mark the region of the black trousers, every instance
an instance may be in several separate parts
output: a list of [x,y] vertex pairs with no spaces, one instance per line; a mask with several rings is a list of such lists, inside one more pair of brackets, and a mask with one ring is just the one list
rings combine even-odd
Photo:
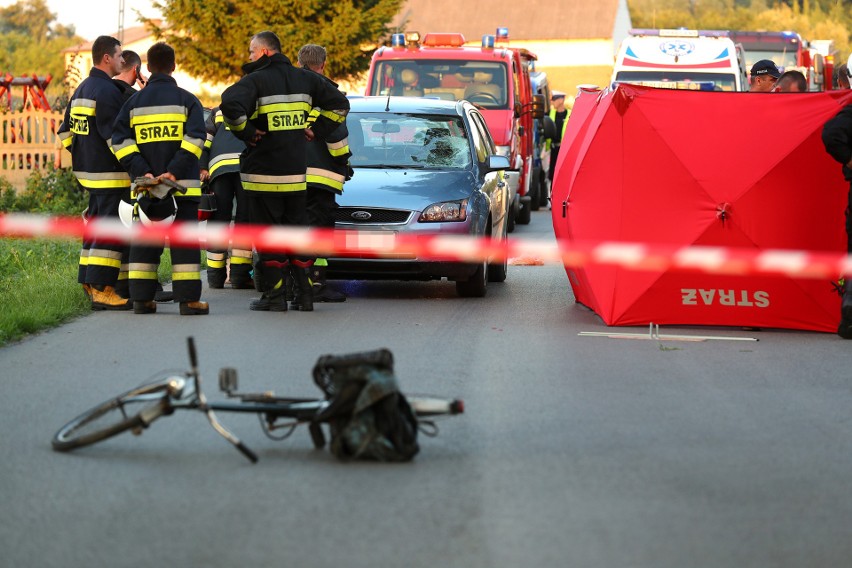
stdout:
[[[254,191],[246,191],[250,223],[253,224],[279,226],[306,226],[308,221],[306,205],[307,201],[307,190],[277,193]],[[271,290],[284,278],[285,268],[291,264],[301,267],[307,267],[313,264],[313,257],[305,255],[291,255],[281,252],[265,250],[261,247],[257,247],[259,259],[264,266],[265,288]]]
[[[210,182],[210,188],[216,199],[217,209],[211,220],[214,221],[228,223],[232,220],[239,224],[250,222],[247,198],[238,172],[217,175]],[[231,277],[233,282],[235,276],[247,279],[251,268],[251,250],[233,249],[231,253]],[[228,251],[220,248],[207,248],[207,264],[210,269],[225,269]]]
[[335,213],[339,206],[336,202],[336,195],[334,192],[322,189],[309,188],[307,194],[307,207],[308,225],[316,227],[334,228],[335,224]]
[[[129,270],[129,288],[130,296],[133,301],[152,301],[155,296],[158,280],[157,272],[165,242],[154,246],[131,243]],[[200,276],[201,255],[199,247],[170,247],[172,266],[173,294],[175,302],[194,302],[200,300],[202,287]],[[198,222],[198,198],[176,198],[177,204],[176,222]]]
[[[97,238],[90,240],[83,240],[78,270],[78,282],[82,284],[104,285],[115,286],[117,282],[121,265],[127,263],[128,253],[128,246],[123,243],[106,242]],[[118,219],[118,207],[123,199],[129,199],[130,189],[111,189],[89,190],[89,199],[86,217],[90,220],[102,218],[109,218]]]

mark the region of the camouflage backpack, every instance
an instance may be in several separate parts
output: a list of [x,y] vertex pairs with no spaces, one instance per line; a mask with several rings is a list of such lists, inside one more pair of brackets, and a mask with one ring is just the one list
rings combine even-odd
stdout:
[[371,459],[388,462],[410,461],[419,451],[417,420],[406,398],[400,393],[393,371],[393,356],[386,348],[374,351],[339,356],[327,355],[319,358],[313,370],[314,380],[323,391],[329,401],[328,407],[315,418],[312,428],[316,445],[322,447],[324,440],[320,434],[318,443],[316,434],[319,423],[328,423],[331,435],[330,451],[340,459]]

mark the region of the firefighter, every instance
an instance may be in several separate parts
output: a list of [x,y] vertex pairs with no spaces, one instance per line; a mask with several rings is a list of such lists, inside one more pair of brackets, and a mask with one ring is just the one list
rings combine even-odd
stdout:
[[[146,88],[132,96],[122,108],[116,120],[112,143],[113,151],[133,178],[146,177],[175,182],[185,189],[174,194],[176,206],[173,218],[185,222],[197,221],[199,200],[201,195],[199,161],[206,136],[202,105],[194,95],[178,87],[171,75],[175,68],[175,51],[168,45],[159,41],[147,51],[147,64],[150,75]],[[171,247],[174,301],[179,302],[180,315],[204,315],[209,313],[209,305],[201,300],[200,248]],[[131,243],[129,281],[134,314],[156,313],[155,294],[159,261],[163,251],[163,245],[154,246]],[[146,203],[171,191],[166,184],[162,183],[147,191]]]
[[[348,130],[344,121],[323,141],[315,140],[307,142],[307,203],[308,221],[311,226],[323,227],[333,229],[335,225],[336,197],[342,194],[345,180],[350,179],[352,171],[349,164],[351,154],[348,144]],[[311,278],[314,302],[342,302],[346,300],[346,295],[327,286],[327,259],[317,258],[311,270]],[[324,76],[324,72],[327,56],[325,48],[319,45],[309,44],[301,48],[298,55],[299,65]],[[314,110],[308,120],[314,121],[320,110]],[[330,84],[337,88],[336,84],[329,80]]]
[[[216,209],[210,220],[230,223],[232,219],[238,223],[248,223],[247,205],[239,174],[239,165],[240,155],[245,149],[245,143],[235,137],[225,125],[221,111],[217,106],[212,111],[206,122],[207,138],[200,162],[202,182],[206,182],[210,193],[215,197]],[[252,264],[252,250],[233,248],[230,254],[230,276],[231,286],[236,289],[254,288],[251,274]],[[229,251],[218,248],[207,248],[207,280],[210,288],[223,288],[228,275],[226,265]]]
[[[250,62],[242,67],[246,75],[222,93],[221,109],[225,122],[236,136],[246,142],[248,147],[241,157],[240,176],[247,196],[250,222],[256,224],[283,225],[306,225],[306,140],[316,138],[323,140],[344,121],[350,105],[345,96],[320,75],[294,66],[282,52],[279,37],[269,30],[253,36],[249,44]],[[313,262],[309,256],[294,256],[258,249],[263,295],[249,307],[253,310],[282,312],[287,310],[284,281],[285,269],[292,264],[300,311],[313,311],[312,291],[307,270]],[[308,128],[307,117],[314,106],[320,109],[316,121]]]
[[[72,153],[73,172],[80,186],[89,193],[86,219],[117,218],[119,203],[129,195],[131,183],[127,173],[111,151],[109,145],[113,130],[113,122],[124,101],[121,90],[112,82],[112,77],[120,72],[122,63],[120,42],[113,37],[99,36],[92,45],[93,66],[88,77],[76,89],[66,109],[64,119],[58,130],[58,135],[64,147]],[[126,310],[131,308],[129,301],[117,293],[115,288],[120,270],[122,253],[127,245],[102,241],[96,236],[89,240],[83,239],[78,272],[78,281],[90,297],[92,310]]]

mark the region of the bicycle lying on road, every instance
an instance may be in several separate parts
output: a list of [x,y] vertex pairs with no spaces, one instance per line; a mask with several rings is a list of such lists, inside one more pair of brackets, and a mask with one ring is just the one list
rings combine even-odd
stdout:
[[[299,425],[308,425],[314,446],[321,449],[326,443],[322,425],[326,424],[331,430],[331,449],[338,457],[370,457],[402,462],[417,453],[416,435],[418,431],[429,436],[437,436],[438,430],[432,418],[463,413],[464,405],[462,400],[415,396],[403,396],[397,390],[391,353],[386,349],[340,356],[328,355],[320,357],[314,369],[314,380],[327,396],[323,399],[277,397],[272,393],[238,393],[238,373],[233,367],[219,370],[219,389],[235,401],[208,402],[202,391],[194,339],[188,337],[188,349],[191,368],[181,376],[167,375],[153,382],[137,387],[92,408],[60,428],[52,440],[53,449],[62,452],[94,444],[127,431],[139,435],[158,418],[173,414],[175,410],[193,410],[205,413],[212,427],[252,462],[258,462],[258,456],[218,421],[215,412],[252,413],[258,415],[263,433],[275,440],[287,439]],[[401,458],[393,451],[398,443],[409,449]],[[378,456],[363,452],[378,447]],[[352,416],[361,419],[353,428]],[[383,413],[388,411],[395,414],[388,419]]]

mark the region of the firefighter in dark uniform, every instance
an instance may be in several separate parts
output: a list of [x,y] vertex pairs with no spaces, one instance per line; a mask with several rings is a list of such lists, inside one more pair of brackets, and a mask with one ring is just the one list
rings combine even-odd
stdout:
[[[312,226],[334,229],[335,225],[335,213],[337,209],[336,196],[342,195],[344,182],[350,178],[351,169],[349,163],[351,154],[348,143],[348,130],[345,122],[339,125],[324,141],[314,140],[307,142],[307,204],[308,222]],[[317,258],[311,270],[311,278],[314,302],[342,302],[346,300],[346,295],[327,286],[327,259]],[[300,66],[324,76],[327,54],[324,47],[313,44],[307,44],[300,49],[298,57]],[[320,110],[314,109],[309,117],[309,122],[315,120]],[[329,80],[336,89],[336,84]]]
[[[850,187],[846,211],[847,253],[852,255],[852,105],[847,105],[837,115],[826,123],[822,132],[822,139],[827,152],[842,165],[842,172],[846,180],[850,182]],[[846,339],[852,339],[852,274],[848,274],[844,276],[845,283],[841,306],[841,319],[838,329],[838,335]]]
[[[225,121],[237,137],[245,141],[248,147],[241,157],[241,179],[248,199],[250,222],[254,224],[283,225],[303,225],[307,224],[306,203],[306,140],[314,137],[323,140],[344,121],[350,105],[346,97],[323,77],[313,72],[295,67],[281,52],[280,40],[273,32],[265,31],[254,36],[249,44],[250,62],[242,68],[247,74],[223,93],[221,107]],[[291,256],[273,251],[258,250],[264,296],[250,305],[254,311],[287,311],[284,281],[285,269],[292,264],[299,310],[313,311],[312,293],[307,270],[314,260],[307,256]],[[307,117],[314,106],[320,109],[316,121],[308,128]]]
[[[240,155],[245,149],[245,143],[235,137],[225,125],[221,111],[218,107],[213,109],[206,122],[207,138],[200,162],[201,174],[201,181],[206,182],[210,193],[214,194],[217,209],[209,220],[227,223],[233,220],[237,223],[247,223],[249,219],[245,195],[240,178]],[[230,276],[231,286],[236,289],[255,288],[251,276],[252,264],[252,250],[233,248],[230,253]],[[229,251],[218,248],[207,248],[207,277],[209,288],[223,288],[228,275],[226,265]]]
[[[112,143],[113,151],[133,178],[142,177],[165,179],[177,183],[185,189],[174,194],[176,205],[174,219],[184,222],[197,222],[198,206],[200,195],[199,161],[205,138],[204,118],[201,104],[194,95],[178,87],[171,75],[175,67],[175,54],[173,48],[162,42],[153,45],[147,52],[147,66],[151,75],[145,89],[133,95],[122,108],[116,120]],[[208,304],[201,301],[200,248],[171,247],[174,302],[180,302],[180,315],[203,315],[209,312]],[[131,243],[129,275],[130,291],[134,312],[138,314],[154,313],[156,309],[155,296],[158,266],[164,245],[154,246]],[[149,191],[168,189],[163,183]]]
[[[122,63],[120,41],[108,36],[100,36],[93,42],[92,53],[94,65],[89,75],[74,92],[65,113],[64,119],[58,130],[58,135],[64,147],[71,151],[73,172],[81,187],[90,194],[86,215],[88,219],[105,218],[118,218],[118,208],[121,201],[129,195],[131,182],[126,172],[111,151],[109,146],[113,131],[113,122],[124,101],[121,90],[112,82],[112,77],[120,72]],[[121,265],[121,256],[127,245],[105,242],[95,237],[89,241],[84,239],[79,262],[78,281],[90,297],[93,310],[125,310],[131,307],[127,299],[119,295],[115,289]]]

